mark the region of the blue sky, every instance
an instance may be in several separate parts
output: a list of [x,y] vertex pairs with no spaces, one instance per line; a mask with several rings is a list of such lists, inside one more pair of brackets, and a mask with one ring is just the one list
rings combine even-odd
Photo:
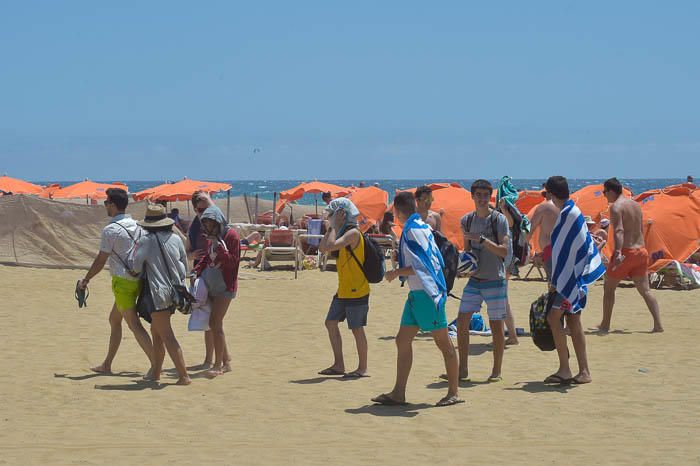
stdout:
[[506,173],[519,178],[542,178],[554,173],[574,177],[682,177],[690,173],[700,175],[700,1],[678,1],[665,3],[651,1],[579,2],[408,2],[117,2],[16,2],[4,6],[0,21],[0,172],[35,180],[108,179],[172,179],[184,176],[213,179],[366,178],[495,178]]

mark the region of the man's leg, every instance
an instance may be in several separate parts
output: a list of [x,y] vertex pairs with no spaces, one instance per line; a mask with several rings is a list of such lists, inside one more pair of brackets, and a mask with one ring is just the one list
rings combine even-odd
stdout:
[[391,392],[388,394],[390,398],[398,402],[405,402],[405,395],[407,382],[412,366],[412,342],[419,329],[417,326],[401,326],[396,337],[397,355],[397,372],[395,385]]
[[552,377],[560,379],[562,381],[571,379],[572,376],[568,361],[569,355],[566,338],[561,322],[561,318],[564,312],[560,309],[554,307],[548,312],[547,319],[551,329],[559,360],[559,369],[547,379]]
[[137,341],[148,358],[153,367],[153,347],[150,336],[141,323],[139,318],[134,309],[128,309],[122,312],[122,316],[127,323],[130,329],[134,335]]
[[663,332],[664,330],[660,320],[660,312],[658,302],[651,292],[648,277],[646,275],[638,277],[633,277],[633,281],[639,293],[644,300],[653,318],[653,327],[652,332],[654,333]]
[[327,329],[331,346],[333,351],[334,361],[330,367],[322,372],[327,371],[333,371],[338,373],[342,373],[345,371],[342,347],[342,339],[339,327],[339,320],[326,320],[325,325]]
[[575,314],[566,314],[567,325],[570,330],[574,348],[578,362],[579,370],[578,374],[574,377],[573,382],[578,384],[585,383],[589,383],[592,381],[588,365],[586,349],[585,334],[584,334],[581,322],[580,313]]
[[597,329],[602,332],[608,332],[610,328],[613,309],[615,301],[615,291],[620,281],[619,279],[613,278],[606,276],[604,284],[603,309],[603,318]]
[[448,380],[448,393],[439,403],[448,401],[452,404],[455,404],[458,393],[459,379],[458,381],[459,366],[457,354],[448,333],[446,327],[432,332],[433,339],[438,347],[442,352]]
[[100,373],[110,374],[112,364],[120,345],[122,337],[122,315],[118,310],[115,302],[109,315],[110,333],[108,352],[102,364],[91,368],[92,371]]
[[469,331],[470,323],[472,318],[473,312],[461,312],[458,314],[457,325],[458,334],[457,338],[459,355],[459,379],[467,379],[469,375],[468,367],[469,345],[470,335]]
[[492,372],[489,378],[490,381],[495,381],[500,380],[502,367],[503,356],[505,347],[504,326],[504,320],[488,320],[491,327],[493,344],[493,360],[494,358]]
[[358,368],[353,372],[361,375],[365,375],[367,371],[368,351],[368,344],[365,332],[363,327],[359,327],[357,328],[353,328],[352,332],[355,338],[357,348],[358,356]]
[[515,325],[514,318],[509,300],[506,300],[506,309],[507,315],[505,321],[505,326],[508,331],[508,337],[505,341],[505,344],[510,346],[513,345],[518,345],[519,341],[517,335],[517,329]]

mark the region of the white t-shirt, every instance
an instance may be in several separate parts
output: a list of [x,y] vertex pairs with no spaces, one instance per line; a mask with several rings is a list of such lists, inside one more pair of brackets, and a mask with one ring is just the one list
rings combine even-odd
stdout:
[[129,274],[125,266],[124,262],[131,267],[135,242],[142,234],[141,228],[137,225],[136,221],[132,219],[130,215],[124,214],[118,214],[112,218],[111,222],[102,230],[100,252],[110,253],[109,266],[111,275],[131,280],[138,280],[138,277],[134,277]]

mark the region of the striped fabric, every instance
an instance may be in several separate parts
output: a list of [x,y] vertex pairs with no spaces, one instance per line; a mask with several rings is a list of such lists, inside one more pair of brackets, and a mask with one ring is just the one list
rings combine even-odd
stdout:
[[552,277],[551,281],[556,290],[571,303],[573,312],[583,309],[586,303],[587,286],[597,280],[606,272],[596,246],[589,233],[582,213],[572,200],[568,200],[564,205],[552,233]]

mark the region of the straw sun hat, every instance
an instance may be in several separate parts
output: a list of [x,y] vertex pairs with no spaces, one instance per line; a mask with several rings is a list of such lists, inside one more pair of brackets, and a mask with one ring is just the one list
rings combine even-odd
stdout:
[[170,226],[174,224],[174,220],[166,216],[166,209],[162,205],[154,204],[150,204],[147,208],[144,220],[136,222],[141,226],[147,228],[153,228]]

